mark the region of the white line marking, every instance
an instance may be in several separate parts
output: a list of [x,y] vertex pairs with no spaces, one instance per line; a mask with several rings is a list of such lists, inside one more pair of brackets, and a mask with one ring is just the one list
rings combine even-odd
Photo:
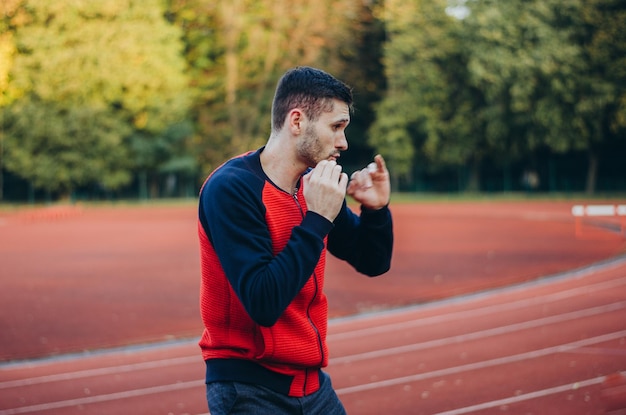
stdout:
[[[544,356],[549,354],[567,352],[592,344],[616,339],[626,335],[626,330],[584,340],[505,357],[398,378],[338,389],[337,394],[347,394],[427,379],[432,377],[458,373],[463,371],[480,369]],[[204,380],[198,380],[115,393],[10,409],[0,410],[0,415],[10,415],[127,398],[190,388],[202,385]],[[19,386],[119,372],[154,368],[195,361],[198,358],[194,356],[125,365],[115,367],[87,370],[0,383],[0,388]],[[554,301],[578,295],[582,292],[587,293],[626,284],[622,278],[586,287],[576,288],[559,293],[546,295],[542,297],[534,297],[531,301],[519,301],[496,306],[485,307],[472,311],[477,315],[492,313],[499,310],[519,308],[533,304],[540,298],[544,301]],[[404,323],[392,324],[373,328],[382,331],[388,331],[418,325],[431,324],[436,321],[449,320],[460,314],[458,312]],[[626,261],[622,258],[611,263],[563,274],[570,278],[583,277],[595,271],[611,269],[611,265],[620,265]],[[372,329],[365,329],[328,336],[335,338],[345,334],[347,338],[372,333]],[[392,310],[392,313],[405,313],[426,308],[422,306],[415,306],[400,310]],[[380,315],[369,315],[357,318],[352,321],[378,318]],[[529,284],[522,284],[505,291],[512,292],[525,288]],[[495,295],[493,291],[484,295],[478,295],[473,298],[484,298],[490,295]],[[434,307],[441,307],[451,301],[434,303]],[[546,284],[544,280],[537,282],[536,286]],[[461,314],[467,317],[471,311],[465,311]],[[533,324],[531,322],[518,324]],[[498,329],[482,331],[487,332]],[[432,303],[427,307],[433,307]]]
[[[394,323],[328,335],[329,341],[336,341],[340,339],[367,336],[378,333],[400,330],[432,324],[438,324],[447,321],[456,320],[461,317],[472,318],[499,312],[526,307],[533,304],[560,300],[580,295],[618,287],[626,284],[626,278],[613,280],[542,296],[534,297],[528,301],[524,300],[458,312],[450,313],[398,323]],[[170,366],[190,363],[199,359],[196,355],[192,356],[155,361],[108,367],[109,368],[90,369],[79,371],[4,382],[0,382],[0,389],[38,384],[47,382],[67,380],[124,372]],[[332,364],[340,364],[351,357],[347,356],[331,359]],[[40,362],[28,362],[23,364],[30,367],[35,366]],[[414,305],[404,312],[417,311]],[[368,319],[375,319],[377,315],[368,315]],[[432,342],[446,341],[446,339],[432,340]],[[401,310],[393,310],[398,314],[402,314]],[[357,354],[352,360],[360,360]],[[418,347],[414,350],[434,346]],[[80,356],[73,360],[80,360]],[[16,367],[20,365],[10,364]]]
[[[403,383],[410,382],[472,370],[480,369],[539,357],[560,352],[566,352],[580,347],[612,340],[626,335],[626,330],[607,334],[601,336],[515,355],[443,369],[425,373],[413,375],[339,389],[335,392],[342,395],[396,385]],[[0,415],[11,415],[29,413],[109,401],[129,398],[186,389],[195,387],[199,387],[203,384],[203,380],[197,380],[165,385],[95,396],[67,400],[23,407],[0,410]]]
[[[363,336],[370,336],[374,334],[383,333],[434,324],[440,324],[449,321],[455,321],[461,318],[473,318],[496,313],[518,309],[541,303],[553,302],[581,295],[587,295],[594,292],[615,288],[626,285],[626,278],[619,278],[612,280],[544,295],[506,303],[487,306],[470,310],[465,310],[401,322],[387,324],[349,331],[343,331],[339,333],[332,333],[328,335],[328,339],[334,341]],[[377,316],[372,316],[373,320]]]
[[130,390],[122,392],[87,397],[34,405],[10,409],[0,410],[0,415],[9,415],[29,413],[89,404],[116,400],[142,396],[186,389],[196,387],[201,387],[204,383],[203,379],[195,381],[181,382],[168,385],[163,385],[141,389]]
[[575,351],[578,354],[589,354],[605,356],[626,356],[626,350],[619,349],[613,348],[606,348],[592,347],[594,348],[588,347],[590,348],[580,348]]
[[[443,346],[469,340],[474,340],[491,336],[499,335],[519,330],[537,327],[543,325],[552,324],[614,311],[626,307],[626,301],[610,304],[538,319],[455,336],[418,343],[340,357],[330,359],[330,364],[335,365],[348,363],[367,359]],[[190,356],[129,364],[70,372],[11,381],[0,382],[0,389],[25,386],[51,382],[72,380],[82,378],[129,372],[196,363],[199,361],[199,356]]]
[[179,338],[172,340],[158,341],[153,343],[133,344],[122,346],[78,352],[71,352],[58,355],[49,356],[38,358],[10,361],[0,361],[0,371],[5,369],[28,368],[32,368],[79,360],[86,360],[100,357],[127,356],[141,354],[150,351],[156,351],[173,350],[182,347],[197,347],[198,338]]
[[203,363],[200,357],[194,356],[192,357],[183,357],[129,364],[70,372],[23,379],[11,381],[0,382],[0,389],[15,387],[25,386],[58,381],[72,380],[81,378],[106,375],[159,368],[176,365],[181,365],[193,363]]
[[572,383],[537,391],[513,397],[483,403],[453,410],[438,413],[433,415],[460,415],[474,412],[480,410],[487,409],[519,402],[532,399],[548,396],[555,394],[579,389],[598,384],[603,382],[604,376]]
[[453,344],[514,332],[520,330],[549,325],[610,312],[626,308],[626,301],[610,304],[576,311],[533,320],[483,330],[464,334],[417,343],[382,349],[357,354],[338,357],[330,359],[330,363],[334,365],[340,364],[351,363],[357,361],[376,358],[421,350]]
[[502,357],[438,370],[395,378],[337,389],[337,394],[344,395],[397,385],[407,383],[414,382],[441,376],[445,376],[462,372],[482,369],[536,358],[546,356],[551,354],[567,352],[585,346],[617,339],[626,336],[626,330],[616,332],[578,341],[509,356]]

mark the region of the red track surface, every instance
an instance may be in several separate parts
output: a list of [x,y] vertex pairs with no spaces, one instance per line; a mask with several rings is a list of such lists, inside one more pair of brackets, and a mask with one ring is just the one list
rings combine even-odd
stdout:
[[[368,280],[336,261],[329,261],[326,288],[333,317],[362,314],[330,321],[331,377],[350,414],[496,414],[603,414],[610,408],[626,407],[616,374],[618,387],[602,387],[608,376],[626,370],[626,260],[622,259],[550,278],[539,277],[574,269],[624,253],[626,241],[609,230],[589,227],[583,238],[575,238],[569,203],[499,203],[395,205],[396,246],[392,271],[385,277]],[[194,206],[170,208],[92,208],[48,209],[0,215],[0,255],[3,311],[0,322],[0,415],[23,413],[60,414],[196,414],[207,413],[202,381],[203,366],[195,340],[200,332],[197,301],[198,267]],[[63,355],[67,353],[167,340],[184,339],[150,346]],[[375,310],[417,303],[425,303],[382,313]],[[29,360],[57,354],[55,359]],[[539,282],[510,286],[527,281]]]

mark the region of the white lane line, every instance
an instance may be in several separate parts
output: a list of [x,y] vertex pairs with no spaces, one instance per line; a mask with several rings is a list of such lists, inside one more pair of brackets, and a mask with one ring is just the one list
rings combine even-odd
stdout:
[[[467,304],[474,302],[501,296],[503,294],[514,294],[522,291],[526,292],[530,289],[552,286],[556,284],[573,280],[582,280],[587,278],[602,277],[602,273],[607,273],[622,269],[626,264],[626,253],[617,257],[581,268],[542,277],[525,282],[458,296],[420,304],[410,305],[392,309],[335,318],[331,320],[329,326],[336,329],[346,324],[350,325],[355,322],[372,320],[383,317],[394,317],[398,315],[406,315],[414,312],[418,313],[427,310],[435,310],[452,305]],[[583,287],[566,290],[557,290],[557,293],[542,296],[538,298],[557,296],[557,301],[561,295],[564,299],[577,295]],[[586,287],[600,286],[594,290],[604,289],[603,284],[619,286],[626,284],[621,274],[617,279],[612,277],[609,281],[586,285]]]
[[34,405],[10,409],[0,410],[0,415],[9,415],[30,413],[77,406],[129,398],[180,390],[203,386],[204,380],[198,380],[196,381],[181,382],[168,385],[163,385],[141,389],[130,390],[102,395],[98,395],[87,397],[67,400]]
[[[435,324],[440,324],[449,321],[456,321],[462,318],[474,318],[528,307],[538,304],[544,304],[548,302],[554,302],[599,291],[613,289],[626,285],[626,278],[619,278],[613,280],[571,289],[558,292],[516,301],[473,309],[443,314],[396,323],[385,324],[378,326],[375,325],[361,329],[343,331],[339,333],[329,333],[328,340],[335,341],[395,331],[401,331],[412,328]],[[397,315],[408,314],[413,310],[403,309]],[[372,315],[370,319],[374,320],[380,316]]]
[[350,363],[362,360],[371,359],[432,348],[455,344],[471,340],[475,340],[522,330],[554,324],[616,311],[621,309],[626,308],[626,301],[623,301],[610,304],[547,317],[483,330],[479,331],[416,343],[344,356],[330,359],[330,364],[334,365]]
[[[181,358],[169,359],[153,362],[149,362],[82,371],[0,383],[0,387],[9,387],[41,383],[52,381],[85,377],[116,372],[167,366],[195,361],[198,357],[183,357]],[[351,393],[356,392],[360,389],[367,390],[401,383],[416,377],[416,380],[433,376],[439,376],[447,372],[454,373],[464,370],[473,370],[473,368],[480,368],[481,362],[432,372],[430,376],[426,373],[369,384],[340,389],[341,393]],[[74,402],[92,399],[100,401],[116,399],[137,395],[138,396],[169,390],[183,389],[204,382],[200,380],[137,390],[94,397],[71,400],[60,402]],[[624,285],[623,279],[619,279],[582,288],[573,289],[554,294],[534,298],[535,300],[543,298],[541,301],[564,299],[580,294],[581,290],[587,293]],[[503,308],[513,309],[528,306],[529,302],[519,301],[499,306],[486,307],[474,310],[479,315],[502,311]],[[434,319],[450,320],[458,317],[459,313],[451,313],[446,315],[412,321],[404,324],[403,328],[425,324],[432,324]],[[533,357],[533,352],[523,354],[504,358],[490,360],[482,363],[487,367],[507,363],[507,359],[515,361]],[[570,347],[576,342],[569,345],[557,346],[541,350],[539,356],[550,353],[567,351],[578,347]],[[29,407],[1,410],[0,415],[23,413]],[[372,334],[371,329],[346,332],[346,337],[357,337],[354,335]],[[422,306],[414,306],[401,310],[394,310],[390,313],[405,313],[427,308]],[[585,275],[589,270],[570,272],[570,277],[577,278]],[[383,331],[398,330],[398,324],[382,326]],[[376,319],[377,314],[355,318],[354,321],[359,320]],[[436,304],[428,304],[428,308],[433,306],[437,307],[450,302],[445,300]],[[600,268],[607,269],[606,265],[592,268],[596,271]],[[57,402],[43,405],[56,405],[61,404]],[[622,336],[623,332],[618,332],[616,338]],[[333,340],[344,333],[332,336]],[[518,290],[523,287],[519,286],[510,291]],[[470,311],[461,313],[467,317]],[[598,338],[583,340],[587,342]],[[616,262],[620,264],[625,261],[621,260]],[[32,407],[41,407],[40,404]]]
[[344,395],[408,383],[429,379],[435,377],[446,376],[463,372],[476,370],[533,359],[557,353],[569,352],[569,351],[592,344],[600,343],[617,339],[626,336],[626,330],[620,331],[578,341],[508,356],[442,369],[374,382],[341,388],[336,390],[337,394]]
[[[589,354],[605,356],[626,356],[626,350],[622,349],[610,348],[603,348],[595,347],[593,348],[580,348],[575,351],[576,354]],[[622,343],[622,344],[626,343],[626,338]]]
[[29,378],[11,381],[0,382],[0,389],[33,385],[58,381],[63,381],[89,377],[123,373],[159,368],[176,365],[181,365],[193,363],[203,363],[200,357],[196,356],[183,357],[167,359],[122,365],[92,369],[83,370]]
[[486,409],[517,403],[523,401],[539,398],[565,392],[572,391],[601,383],[603,382],[605,377],[601,375],[601,377],[594,378],[568,384],[537,391],[508,398],[501,399],[461,408],[438,413],[433,415],[459,415],[466,414]]
[[[470,340],[474,340],[540,326],[557,323],[619,310],[626,307],[626,300],[606,305],[514,324],[445,338],[356,354],[334,358],[330,359],[330,364],[335,365],[349,363],[357,361],[438,347]],[[0,389],[27,386],[51,382],[73,380],[82,378],[100,376],[146,370],[171,366],[198,363],[200,358],[196,356],[181,357],[92,369],[22,379],[11,381],[0,382]]]
[[86,360],[104,357],[113,357],[120,356],[127,357],[131,355],[143,355],[147,352],[161,352],[165,350],[174,350],[182,348],[192,348],[197,347],[198,338],[178,338],[178,339],[159,341],[151,343],[147,343],[133,344],[102,349],[88,350],[80,352],[71,352],[58,355],[49,356],[38,358],[10,361],[0,361],[0,372],[5,370],[28,369],[78,360]]
[[[544,356],[552,353],[564,352],[588,345],[612,340],[626,335],[626,330],[605,335],[530,352],[445,369],[424,373],[344,388],[337,389],[337,393],[342,395],[417,381],[434,377],[448,375],[470,370],[475,370]],[[0,415],[9,415],[22,414],[110,401],[192,388],[203,386],[203,380],[197,380],[133,390],[54,402],[0,410]]]

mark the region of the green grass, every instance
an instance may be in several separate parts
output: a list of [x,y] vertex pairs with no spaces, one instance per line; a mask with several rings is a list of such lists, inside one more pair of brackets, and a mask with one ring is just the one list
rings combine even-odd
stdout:
[[[516,201],[570,201],[594,203],[626,203],[626,193],[599,193],[595,195],[588,195],[584,193],[562,193],[558,192],[552,193],[502,192],[463,192],[459,193],[393,192],[391,199],[391,203],[418,203],[441,202],[461,203],[465,202]],[[91,201],[78,201],[73,203],[85,207],[125,207],[134,206],[138,207],[159,206],[197,206],[197,198],[165,198],[163,199],[130,199]],[[44,202],[28,203],[0,202],[0,212],[11,212],[26,209],[43,208],[47,206],[53,206],[72,203],[67,201],[56,201],[48,203]],[[349,202],[353,203],[352,199],[348,198]]]
[[500,193],[482,192],[444,193],[401,193],[397,192],[392,194],[391,199],[392,203],[405,203],[438,202],[444,201],[451,202],[469,202],[492,201],[580,201],[587,201],[591,203],[609,202],[616,203],[626,203],[626,193],[599,193],[595,195],[588,195],[584,193],[538,193],[516,192],[498,192]]

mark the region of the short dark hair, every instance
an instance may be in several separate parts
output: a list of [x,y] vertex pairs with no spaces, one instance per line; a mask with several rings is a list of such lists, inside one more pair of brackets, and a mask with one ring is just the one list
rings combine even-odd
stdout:
[[315,122],[323,111],[332,111],[332,99],[337,99],[346,103],[351,111],[353,100],[351,88],[331,75],[319,69],[301,66],[289,70],[282,76],[277,85],[272,105],[272,131],[280,131],[287,115],[293,108],[302,108],[306,116]]

